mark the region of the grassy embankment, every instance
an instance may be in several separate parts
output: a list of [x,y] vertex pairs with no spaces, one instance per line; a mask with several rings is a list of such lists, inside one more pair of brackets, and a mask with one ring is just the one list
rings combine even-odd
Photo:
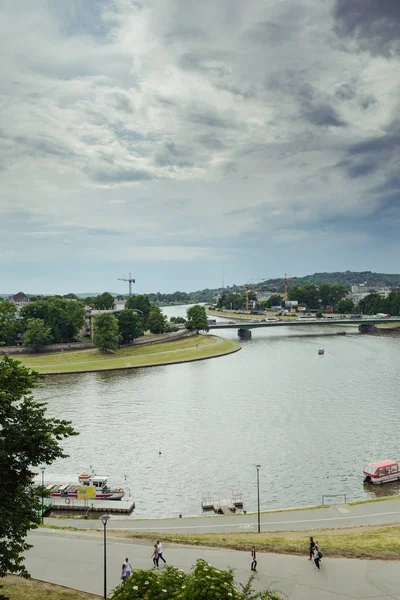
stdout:
[[259,551],[284,554],[307,554],[308,539],[311,534],[317,539],[324,555],[342,557],[393,560],[398,560],[400,555],[400,526],[396,526],[368,526],[343,529],[332,529],[295,532],[247,533],[170,534],[138,533],[115,531],[109,531],[111,536],[124,537],[130,539],[147,539],[152,541],[161,536],[165,542],[212,547],[217,547],[241,550],[248,550],[255,544]]
[[123,348],[113,353],[105,354],[96,349],[52,353],[36,355],[28,354],[15,357],[26,365],[44,374],[107,370],[151,366],[179,362],[184,362],[225,355],[239,350],[241,346],[237,342],[213,336],[196,335],[191,337],[147,346]]
[[8,576],[1,581],[0,594],[3,594],[11,600],[98,600],[100,597],[96,595],[86,593],[31,579],[26,580],[16,576]]

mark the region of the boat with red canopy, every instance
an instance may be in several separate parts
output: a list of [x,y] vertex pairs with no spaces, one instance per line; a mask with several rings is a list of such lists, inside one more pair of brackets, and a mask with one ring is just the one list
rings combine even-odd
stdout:
[[365,476],[364,483],[368,483],[379,484],[400,480],[400,475],[399,466],[397,462],[393,460],[389,459],[378,461],[370,463],[366,466],[363,472]]

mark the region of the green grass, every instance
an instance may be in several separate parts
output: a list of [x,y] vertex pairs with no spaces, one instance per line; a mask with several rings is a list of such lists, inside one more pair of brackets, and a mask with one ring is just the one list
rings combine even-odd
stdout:
[[173,362],[181,362],[224,355],[239,350],[241,345],[236,342],[212,336],[196,335],[179,340],[174,340],[153,345],[123,348],[113,353],[105,354],[96,349],[36,355],[19,355],[18,359],[26,365],[44,374],[103,370],[149,366],[157,364],[167,364]]
[[98,600],[100,596],[86,593],[32,579],[26,580],[16,576],[9,576],[1,580],[0,594],[3,594],[11,600]]
[[348,504],[353,506],[356,505],[365,504],[369,503],[382,502],[394,500],[399,500],[400,496],[396,495],[392,496],[388,496],[376,498],[372,498],[364,500],[351,501],[346,504]]

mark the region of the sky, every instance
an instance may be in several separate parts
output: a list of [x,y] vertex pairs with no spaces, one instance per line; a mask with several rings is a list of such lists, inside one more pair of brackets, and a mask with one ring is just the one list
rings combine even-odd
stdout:
[[117,280],[133,273],[136,293],[188,291],[287,275],[299,276],[320,271],[363,270],[398,273],[400,269],[400,0],[153,0],[1,0],[0,9],[0,293],[62,293],[128,292],[128,284]]

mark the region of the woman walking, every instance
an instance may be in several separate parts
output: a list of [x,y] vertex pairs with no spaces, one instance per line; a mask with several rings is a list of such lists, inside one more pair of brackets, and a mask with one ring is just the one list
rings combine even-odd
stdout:
[[127,566],[125,562],[122,564],[121,579],[123,583],[125,583],[127,578],[127,571],[126,566]]
[[154,548],[152,556],[153,562],[153,568],[158,569],[159,567],[159,556],[157,542],[155,545],[154,543]]
[[313,558],[315,543],[312,536],[310,536],[309,543],[309,560],[312,560]]
[[318,570],[320,569],[320,562],[322,557],[322,553],[320,551],[318,546],[318,542],[315,542],[313,553],[313,557],[315,565]]

